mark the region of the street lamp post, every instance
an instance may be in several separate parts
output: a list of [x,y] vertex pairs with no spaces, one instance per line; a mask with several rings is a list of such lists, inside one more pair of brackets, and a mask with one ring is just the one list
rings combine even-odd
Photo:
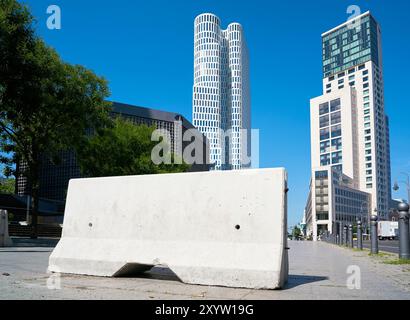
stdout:
[[359,250],[363,250],[362,233],[362,223],[360,219],[357,222],[357,247]]
[[[367,201],[364,201],[361,203],[360,212],[361,217],[359,219],[363,225],[363,217],[364,219],[363,210],[363,206],[366,205],[367,207],[366,213],[366,217],[365,221],[370,222],[368,221],[370,217],[369,218],[369,214],[368,212],[369,206]],[[367,225],[365,222],[365,233],[367,233]]]
[[398,191],[400,189],[399,184],[400,183],[401,183],[405,184],[407,189],[408,203],[410,203],[410,175],[406,173],[403,172],[402,175],[406,176],[406,180],[402,181],[396,181],[393,188],[394,191]]

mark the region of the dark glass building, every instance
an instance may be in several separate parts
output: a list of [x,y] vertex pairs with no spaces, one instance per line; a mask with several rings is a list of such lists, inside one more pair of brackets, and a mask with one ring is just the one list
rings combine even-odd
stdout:
[[377,66],[379,66],[379,38],[378,25],[372,15],[368,14],[358,19],[331,30],[322,35],[323,63],[323,77],[325,78],[346,70],[371,60]]
[[[209,149],[206,137],[201,133],[185,118],[180,114],[152,109],[114,102],[112,105],[111,117],[121,117],[130,121],[137,125],[145,124],[149,126],[154,126],[161,131],[162,134],[166,135],[170,145],[170,151],[182,157],[181,153],[190,142],[183,142],[182,137],[186,130],[192,129],[196,140],[202,142],[203,159],[202,164],[193,164],[190,168],[190,172],[203,171],[209,171],[210,167],[209,162]],[[60,164],[54,164],[48,158],[44,157],[40,171],[40,198],[64,202],[66,198],[69,180],[82,177],[79,166],[77,162],[75,151],[62,151],[60,156],[61,160]],[[24,176],[18,174],[16,180],[16,190],[18,195],[21,196],[30,194],[29,184]],[[22,171],[25,163],[20,163],[16,171]]]

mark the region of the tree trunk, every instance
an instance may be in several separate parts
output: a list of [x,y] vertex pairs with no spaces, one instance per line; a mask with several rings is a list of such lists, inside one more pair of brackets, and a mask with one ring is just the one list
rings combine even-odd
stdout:
[[[40,158],[37,152],[33,152],[35,155],[31,164],[30,168],[31,186],[32,206],[31,237],[33,239],[38,239],[38,224],[39,202],[39,174],[40,162]],[[35,148],[32,149],[36,150]]]
[[33,183],[32,194],[32,212],[31,231],[31,239],[37,239],[38,237],[38,221],[39,203],[39,196],[38,198],[39,192],[38,188],[39,187],[34,184]]

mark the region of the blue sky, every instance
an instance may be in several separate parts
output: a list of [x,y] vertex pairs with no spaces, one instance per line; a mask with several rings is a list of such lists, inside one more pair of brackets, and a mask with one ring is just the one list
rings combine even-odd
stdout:
[[[391,119],[391,140],[392,178],[400,177],[400,172],[410,172],[410,103],[407,97],[410,89],[410,1],[398,1],[372,0],[363,1],[349,0],[281,1],[255,0],[251,1],[225,0],[133,0],[100,1],[94,0],[26,0],[37,20],[38,33],[50,45],[56,49],[65,61],[83,65],[108,79],[112,93],[111,100],[143,106],[178,112],[191,119],[193,72],[193,20],[199,13],[212,12],[219,16],[224,27],[235,21],[243,25],[250,53],[252,108],[252,127],[260,130],[260,167],[284,167],[288,170],[290,187],[289,202],[289,224],[293,225],[300,220],[306,200],[310,175],[309,98],[322,94],[321,51],[321,34],[347,20],[349,16],[347,9],[349,5],[358,5],[363,13],[370,9],[382,28],[385,81],[385,94],[386,110]],[[53,4],[59,5],[62,12],[62,30],[47,30],[47,7]],[[405,193],[402,189],[395,197],[406,198]]]

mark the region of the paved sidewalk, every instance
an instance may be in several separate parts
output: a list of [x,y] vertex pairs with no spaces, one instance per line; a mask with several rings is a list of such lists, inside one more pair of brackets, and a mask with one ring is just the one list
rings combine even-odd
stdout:
[[[0,248],[0,299],[275,299],[290,299],[294,300],[305,299],[403,299],[410,300],[410,265],[401,266],[387,265],[380,262],[380,258],[369,257],[367,252],[358,252],[324,243],[302,242],[290,242],[290,272],[289,283],[285,289],[280,291],[237,289],[191,285],[182,284],[171,271],[165,268],[156,268],[140,277],[130,278],[103,278],[68,275],[61,275],[61,289],[51,290],[47,288],[47,281],[50,275],[45,272],[48,262],[48,258],[52,250],[43,240],[40,247],[25,246],[16,248]],[[346,283],[348,277],[347,270],[352,264],[360,267],[362,281],[360,290],[348,290]]]

